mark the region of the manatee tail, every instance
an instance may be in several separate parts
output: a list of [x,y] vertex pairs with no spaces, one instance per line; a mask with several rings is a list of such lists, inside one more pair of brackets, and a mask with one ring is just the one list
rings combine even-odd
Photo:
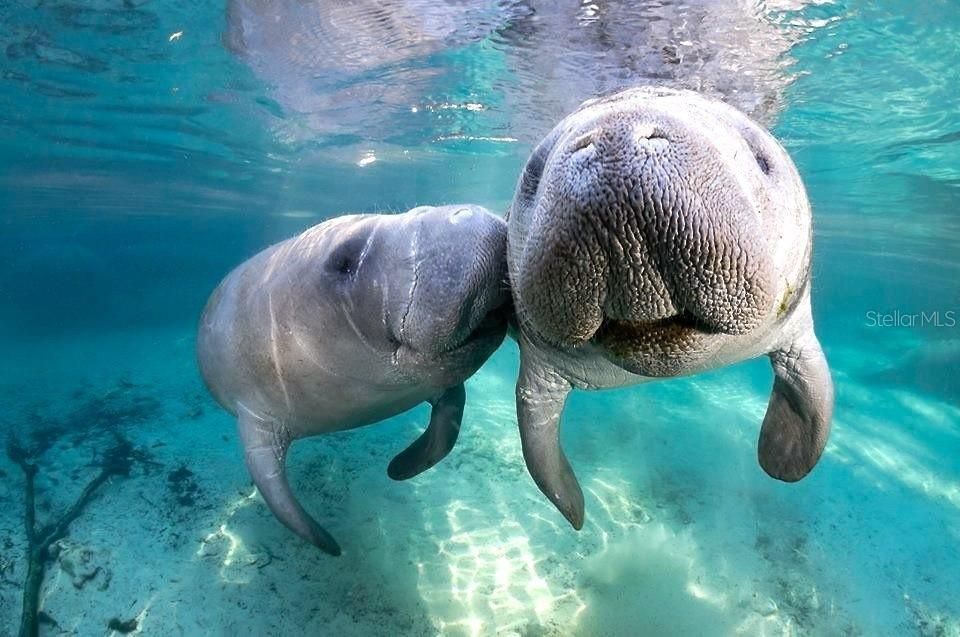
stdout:
[[245,451],[245,458],[248,469],[259,491],[276,517],[293,532],[327,553],[336,556],[341,555],[341,549],[335,539],[305,511],[293,495],[285,475],[285,460],[291,439],[285,428],[276,426],[277,423],[263,419],[241,407],[238,419],[238,427]]
[[[818,461],[825,447],[830,429],[834,404],[834,388],[827,362],[819,342],[814,333],[812,320],[807,316],[804,325],[793,341],[769,355],[775,372],[775,381],[759,438],[758,455],[760,465],[772,477],[788,482],[798,481],[810,472]],[[809,315],[809,298],[806,311]]]

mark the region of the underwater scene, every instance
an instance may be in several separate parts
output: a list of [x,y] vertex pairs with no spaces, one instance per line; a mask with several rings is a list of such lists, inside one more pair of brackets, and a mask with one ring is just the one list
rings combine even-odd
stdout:
[[[217,0],[0,0],[0,635],[442,635],[461,636],[812,635],[960,637],[960,5],[952,0],[621,0]],[[690,153],[724,159],[656,176],[663,202],[683,200],[700,211],[652,243],[641,276],[597,266],[610,280],[577,279],[601,257],[565,250],[559,237],[606,237],[604,228],[568,226],[570,210],[620,210],[630,192],[583,202],[612,183],[631,184],[620,168],[694,136]],[[710,198],[713,187],[760,192],[759,221]],[[602,250],[635,259],[642,241],[625,229]],[[325,348],[305,386],[292,380],[312,354],[304,339]],[[307,410],[307,417],[273,417],[269,401]],[[620,365],[599,381],[584,378],[599,359]],[[775,286],[768,315],[749,312]],[[333,218],[332,224],[246,260]],[[656,99],[661,124],[644,124]],[[683,234],[706,218],[707,233]],[[544,225],[548,199],[559,213]],[[394,390],[397,373],[412,389]]]

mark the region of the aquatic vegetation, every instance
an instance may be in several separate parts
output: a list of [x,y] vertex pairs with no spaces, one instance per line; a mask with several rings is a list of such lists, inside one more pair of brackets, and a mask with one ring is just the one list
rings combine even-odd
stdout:
[[88,483],[72,506],[57,519],[45,526],[38,527],[36,523],[35,482],[38,471],[37,458],[14,438],[9,441],[7,447],[7,456],[22,469],[24,477],[25,529],[28,542],[27,558],[28,569],[25,577],[21,621],[19,632],[20,637],[35,637],[38,633],[39,593],[51,547],[67,534],[69,526],[82,512],[98,490],[112,477],[129,475],[136,453],[129,441],[118,437],[117,444],[103,455],[100,472]]
[[170,472],[167,477],[168,485],[176,500],[179,505],[185,507],[193,507],[196,503],[196,498],[199,493],[199,487],[194,479],[194,473],[188,469],[186,465],[182,465],[177,469]]
[[932,609],[923,603],[913,599],[908,594],[904,594],[904,602],[912,616],[915,628],[919,637],[960,637],[960,619]]
[[132,618],[128,620],[121,620],[118,618],[111,618],[107,624],[107,628],[122,634],[127,634],[136,631],[138,627],[138,622],[136,618]]
[[[97,399],[86,397],[63,419],[41,417],[35,408],[27,415],[36,419],[21,426],[20,431],[26,431],[27,442],[22,441],[23,434],[10,433],[6,446],[6,455],[23,473],[24,528],[27,542],[25,554],[27,567],[23,582],[22,610],[19,632],[20,637],[36,637],[41,619],[40,592],[47,566],[52,558],[59,557],[65,572],[73,578],[74,585],[79,588],[99,574],[100,567],[87,568],[89,555],[62,541],[68,534],[70,525],[79,517],[104,485],[113,478],[128,477],[136,463],[149,468],[155,465],[148,452],[135,446],[120,430],[123,425],[140,422],[156,413],[158,403],[146,397],[128,394],[132,384],[121,382],[119,386]],[[44,524],[37,521],[37,480],[44,454],[69,434],[75,447],[93,434],[98,434],[97,446],[106,446],[105,450],[95,454],[90,464],[97,469],[93,478],[88,481],[74,502],[56,517]],[[100,585],[109,586],[109,577]]]

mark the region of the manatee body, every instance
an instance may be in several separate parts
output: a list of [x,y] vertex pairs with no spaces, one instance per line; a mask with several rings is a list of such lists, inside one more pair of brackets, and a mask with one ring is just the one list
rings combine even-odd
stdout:
[[571,388],[591,389],[625,386],[661,378],[693,374],[768,353],[776,376],[759,440],[759,462],[768,475],[787,481],[799,480],[814,467],[826,443],[833,410],[833,386],[825,357],[814,333],[810,302],[811,213],[803,184],[788,154],[768,132],[731,106],[688,91],[640,87],[587,102],[555,127],[533,152],[522,173],[508,217],[508,259],[521,353],[521,368],[517,388],[518,417],[525,463],[539,487],[576,529],[583,525],[583,494],[558,440],[560,416]]
[[335,540],[305,512],[292,493],[284,474],[286,452],[292,440],[367,425],[400,413],[426,401],[434,406],[426,433],[392,461],[388,473],[397,480],[414,476],[442,459],[451,449],[458,435],[465,397],[463,384],[497,348],[505,336],[509,295],[506,284],[506,227],[503,221],[478,206],[421,207],[398,215],[359,215],[334,218],[261,252],[231,272],[211,295],[200,323],[197,346],[200,369],[208,388],[223,407],[236,415],[249,471],[272,512],[291,530],[332,555],[341,552]]

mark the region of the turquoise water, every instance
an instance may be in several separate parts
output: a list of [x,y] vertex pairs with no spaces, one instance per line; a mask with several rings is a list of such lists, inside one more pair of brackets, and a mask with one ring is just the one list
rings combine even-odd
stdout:
[[[236,18],[223,3],[94,0],[90,2],[0,2],[0,390],[4,406],[0,427],[37,448],[36,513],[40,525],[54,521],[75,502],[119,433],[135,445],[129,475],[113,475],[82,510],[44,566],[40,634],[108,635],[110,619],[132,620],[144,635],[292,634],[483,635],[960,635],[960,46],[960,7],[951,2],[646,3],[641,8],[602,3],[462,3],[446,9],[393,1],[377,14],[367,2],[290,18],[289,25],[326,24],[303,33],[293,56],[276,33],[236,43]],[[793,155],[808,188],[815,215],[814,313],[838,390],[834,430],[824,458],[810,477],[792,486],[769,480],[756,464],[754,444],[772,380],[766,360],[631,389],[574,394],[565,414],[563,443],[585,489],[587,523],[574,533],[539,493],[522,464],[513,401],[517,348],[508,341],[469,383],[463,433],[455,450],[436,468],[405,484],[387,479],[386,464],[427,422],[425,406],[369,428],[303,441],[294,446],[288,469],[295,490],[345,547],[335,560],[300,542],[277,523],[253,491],[230,417],[207,396],[196,371],[192,340],[206,296],[231,267],[271,243],[343,212],[399,211],[421,204],[470,201],[503,213],[532,144],[581,100],[604,90],[649,81],[693,87],[724,97],[769,125]],[[15,635],[27,569],[23,471],[4,454],[0,466],[0,633]],[[276,4],[285,13],[307,5]]]

